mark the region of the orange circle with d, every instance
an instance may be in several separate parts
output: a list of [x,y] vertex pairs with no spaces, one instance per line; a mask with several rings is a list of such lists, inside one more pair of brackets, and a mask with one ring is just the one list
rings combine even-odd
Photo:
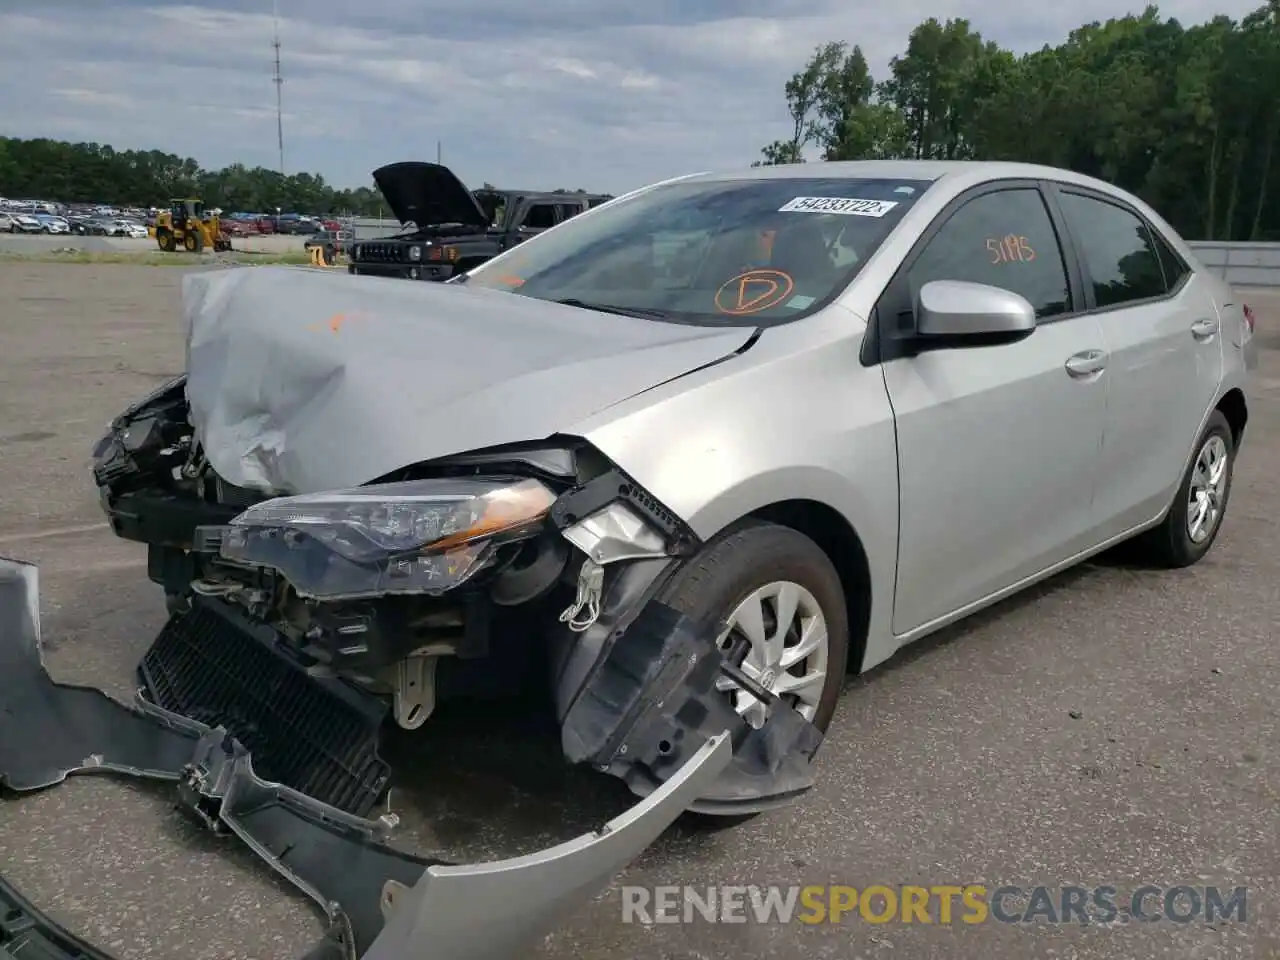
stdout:
[[789,297],[794,289],[794,282],[791,276],[783,271],[768,269],[757,269],[735,276],[721,286],[715,296],[715,309],[724,314],[738,316],[754,314],[778,305]]

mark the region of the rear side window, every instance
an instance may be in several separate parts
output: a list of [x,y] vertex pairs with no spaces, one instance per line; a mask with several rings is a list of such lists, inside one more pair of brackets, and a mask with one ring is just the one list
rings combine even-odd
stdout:
[[1156,229],[1150,229],[1150,236],[1156,248],[1163,274],[1167,291],[1171,291],[1177,288],[1185,276],[1190,273],[1190,269]]
[[1145,222],[1133,212],[1116,204],[1080,194],[1063,192],[1060,201],[1064,214],[1077,238],[1092,286],[1097,307],[1111,307],[1161,296],[1167,292],[1160,256]]
[[560,223],[567,220],[583,211],[581,205],[576,203],[570,203],[568,204],[558,204],[559,218]]
[[1055,229],[1039,190],[1032,188],[1014,188],[982,194],[966,203],[943,224],[910,268],[908,279],[913,304],[920,287],[933,280],[956,280],[988,284],[1020,294],[1032,304],[1038,317],[1050,317],[1072,310],[1066,269]]
[[556,206],[552,204],[533,204],[525,215],[523,226],[534,229],[548,229],[556,225]]

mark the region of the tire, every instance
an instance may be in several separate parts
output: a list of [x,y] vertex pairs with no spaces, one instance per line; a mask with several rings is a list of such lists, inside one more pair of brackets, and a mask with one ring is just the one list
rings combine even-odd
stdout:
[[201,233],[197,230],[186,230],[184,233],[183,246],[186,251],[192,253],[199,253],[203,251],[204,245],[204,239]]
[[159,249],[165,252],[174,252],[176,249],[176,241],[174,235],[171,230],[165,229],[159,229],[156,234],[156,238]]
[[[1134,540],[1135,552],[1140,559],[1153,565],[1166,568],[1180,568],[1194,565],[1207,554],[1217,537],[1227,510],[1232,483],[1235,457],[1234,435],[1223,412],[1214,410],[1197,442],[1194,456],[1183,477],[1173,502],[1161,524]],[[1214,494],[1206,494],[1216,507],[1206,535],[1193,537],[1188,519],[1191,514],[1192,486],[1211,461],[1215,450],[1224,460],[1220,482]]]
[[737,606],[757,590],[771,583],[786,582],[801,586],[817,604],[827,625],[826,675],[811,721],[824,733],[829,726],[844,683],[848,656],[848,616],[843,584],[828,556],[808,537],[788,527],[755,521],[733,528],[712,542],[667,584],[659,599],[678,611],[695,618],[727,619]]

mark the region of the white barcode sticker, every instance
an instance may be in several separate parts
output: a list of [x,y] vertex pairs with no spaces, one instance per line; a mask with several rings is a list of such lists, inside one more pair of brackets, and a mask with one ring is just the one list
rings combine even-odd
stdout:
[[796,197],[780,208],[778,212],[797,212],[828,213],[879,218],[885,215],[899,204],[895,201],[832,197]]

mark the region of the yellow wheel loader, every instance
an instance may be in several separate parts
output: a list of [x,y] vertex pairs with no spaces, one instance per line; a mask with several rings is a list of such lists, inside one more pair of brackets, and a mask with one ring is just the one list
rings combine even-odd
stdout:
[[202,200],[191,198],[171,200],[169,209],[158,214],[155,225],[155,238],[161,251],[171,252],[181,248],[189,252],[198,253],[210,248],[218,252],[231,250],[230,240],[222,234],[219,215],[205,211]]

